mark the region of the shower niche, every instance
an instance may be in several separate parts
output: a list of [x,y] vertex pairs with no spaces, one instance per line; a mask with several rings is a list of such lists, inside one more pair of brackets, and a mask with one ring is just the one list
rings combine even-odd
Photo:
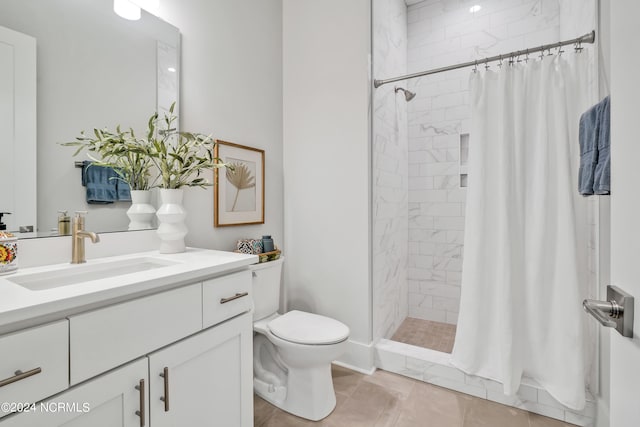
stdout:
[[459,184],[460,188],[466,188],[468,184],[468,174],[467,170],[468,166],[469,140],[469,133],[464,133],[459,135]]

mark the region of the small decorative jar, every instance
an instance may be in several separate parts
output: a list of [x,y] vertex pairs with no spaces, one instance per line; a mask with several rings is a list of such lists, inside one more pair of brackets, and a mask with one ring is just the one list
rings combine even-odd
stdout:
[[0,231],[0,275],[14,272],[18,267],[17,259],[18,249],[18,240],[14,234],[4,231]]
[[266,235],[262,236],[262,244],[264,252],[270,252],[274,251],[274,242],[270,235]]

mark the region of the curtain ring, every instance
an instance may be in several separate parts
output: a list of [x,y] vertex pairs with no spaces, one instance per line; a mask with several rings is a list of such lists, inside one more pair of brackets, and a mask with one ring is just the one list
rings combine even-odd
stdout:
[[498,67],[501,68],[503,64],[503,59],[502,55],[499,55],[499,60]]
[[557,55],[560,56],[564,51],[562,50],[562,46],[561,42],[558,42],[557,51]]
[[477,72],[477,68],[478,62],[476,58],[474,65],[473,72],[475,73]]
[[490,68],[488,64],[488,58],[485,58],[485,70],[488,70]]
[[529,51],[528,47],[525,51],[525,57],[524,62],[527,63],[528,63],[529,57]]
[[544,58],[544,48],[543,44],[540,48],[540,57],[539,55],[540,60],[543,60]]

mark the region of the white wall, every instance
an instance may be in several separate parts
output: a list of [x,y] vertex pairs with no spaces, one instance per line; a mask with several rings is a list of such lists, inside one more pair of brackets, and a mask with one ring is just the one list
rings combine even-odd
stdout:
[[187,244],[191,246],[233,251],[237,239],[271,234],[277,246],[283,247],[282,97],[282,0],[237,1],[233,0],[162,0],[160,16],[180,29],[182,36],[181,93],[180,124],[183,130],[212,134],[216,138],[265,150],[265,225],[213,228],[213,189],[187,189],[184,205],[188,213],[186,221],[189,229]]
[[370,358],[371,326],[369,191],[370,144],[369,139],[369,102],[370,2],[366,0],[283,0],[284,146],[285,192],[285,244],[287,251],[285,278],[290,306],[333,317],[347,324],[351,330],[349,353],[341,361],[366,369],[373,366]]

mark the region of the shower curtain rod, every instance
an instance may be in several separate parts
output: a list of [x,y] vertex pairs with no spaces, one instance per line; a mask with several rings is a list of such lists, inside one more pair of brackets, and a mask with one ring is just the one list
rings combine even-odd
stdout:
[[556,43],[543,45],[533,48],[511,52],[506,54],[498,55],[486,58],[434,69],[382,80],[374,79],[374,87],[377,88],[385,84],[414,78],[452,70],[485,64],[489,62],[511,58],[538,52],[573,44],[579,45],[583,43],[595,43],[595,30],[591,32],[579,37],[569,40],[561,41]]

